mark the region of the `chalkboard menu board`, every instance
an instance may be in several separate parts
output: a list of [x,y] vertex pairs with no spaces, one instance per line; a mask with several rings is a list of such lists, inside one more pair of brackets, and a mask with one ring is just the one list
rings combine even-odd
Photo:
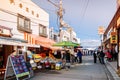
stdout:
[[[19,78],[27,75],[29,76],[29,72],[27,68],[26,63],[24,59],[24,56],[22,55],[17,55],[13,56],[9,56],[8,59],[7,68],[5,69],[7,69],[5,74],[5,78],[9,76],[10,72],[7,71],[13,70],[15,77],[16,75],[17,80],[19,80]],[[11,64],[12,67],[10,67]],[[12,74],[13,74],[13,73],[12,72]]]

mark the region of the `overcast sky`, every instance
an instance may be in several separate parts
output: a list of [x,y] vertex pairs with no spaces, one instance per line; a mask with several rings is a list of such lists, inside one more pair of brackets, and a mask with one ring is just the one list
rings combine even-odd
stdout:
[[[105,28],[108,27],[108,26],[116,11],[116,0],[63,0],[63,6],[65,10],[64,16],[62,17],[64,17],[64,21],[68,23],[69,25],[73,27],[74,30],[77,34],[77,38],[78,36],[81,40],[81,44],[84,46],[95,46],[100,44],[100,38],[98,34],[98,27],[100,26],[104,26]],[[56,12],[58,9],[46,0],[31,0],[34,2],[39,6],[45,10],[45,11],[49,13],[50,17],[50,27],[54,27],[55,30],[58,30],[59,28],[57,20],[57,17]],[[59,0],[50,0],[53,2],[57,4],[59,4]]]

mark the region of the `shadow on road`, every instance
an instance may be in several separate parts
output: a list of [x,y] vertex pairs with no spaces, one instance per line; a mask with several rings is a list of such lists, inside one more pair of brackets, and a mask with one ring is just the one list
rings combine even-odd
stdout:
[[43,69],[45,70],[35,70],[35,73],[40,73],[53,74],[61,74],[61,72],[54,70],[49,70]]

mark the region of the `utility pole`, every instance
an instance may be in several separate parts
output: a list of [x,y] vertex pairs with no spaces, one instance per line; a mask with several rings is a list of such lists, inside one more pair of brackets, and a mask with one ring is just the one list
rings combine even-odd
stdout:
[[62,38],[61,33],[62,29],[63,25],[62,26],[63,16],[63,11],[62,0],[60,0],[59,5],[59,6],[52,2],[53,1],[47,0],[56,7],[58,8],[57,14],[59,17],[59,37],[60,39],[59,40],[61,41],[61,36]]
[[70,34],[69,42],[70,40],[72,43],[72,33],[73,29],[70,27],[68,27],[68,31]]
[[59,30],[59,39],[60,43],[62,39],[61,33],[63,25],[62,26],[63,16],[63,9],[62,4],[62,0],[60,0],[59,6],[60,4],[59,9],[59,13],[58,11],[59,19],[59,27],[60,25]]
[[62,26],[63,16],[63,9],[62,4],[62,0],[60,0],[60,4],[59,11],[58,16],[59,14],[59,20],[60,24],[59,22],[60,26],[60,30],[61,32],[61,28],[64,26]]

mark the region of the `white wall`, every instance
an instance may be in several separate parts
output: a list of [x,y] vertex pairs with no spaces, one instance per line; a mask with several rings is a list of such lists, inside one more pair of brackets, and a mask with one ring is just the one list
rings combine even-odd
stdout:
[[[60,40],[63,41],[69,41],[70,39],[70,33],[68,31],[64,30],[61,31],[61,36]],[[70,41],[75,42],[73,39],[74,38],[78,41],[75,43],[80,43],[80,39],[76,37],[76,33],[73,31],[72,30],[71,36],[72,40]]]
[[76,34],[73,30],[71,34],[71,38],[72,40],[70,41],[74,42],[73,38],[77,39],[76,38]]
[[62,33],[62,40],[60,41],[68,41],[69,38],[70,40],[70,34],[65,30],[63,30]]
[[[25,16],[31,20],[31,24],[32,34],[34,34],[38,35],[39,33],[38,23],[39,24],[41,24],[45,26],[49,27],[49,14],[40,8],[36,5],[30,0],[14,0],[14,4],[13,2],[11,5],[10,0],[0,0],[0,25],[8,27],[14,29],[12,30],[13,36],[13,37],[18,38],[24,39],[23,37],[23,33],[19,32],[17,29],[17,13],[19,13],[24,16]],[[19,6],[19,5],[21,2],[23,6],[22,7],[21,9]],[[29,12],[26,11],[26,7],[27,7],[29,8]],[[35,15],[32,15],[32,10],[33,10]],[[36,14],[39,14],[39,17],[36,17]],[[47,34],[49,34],[48,32],[47,30]]]
[[77,37],[77,43],[80,43],[81,42],[79,37],[78,39]]

